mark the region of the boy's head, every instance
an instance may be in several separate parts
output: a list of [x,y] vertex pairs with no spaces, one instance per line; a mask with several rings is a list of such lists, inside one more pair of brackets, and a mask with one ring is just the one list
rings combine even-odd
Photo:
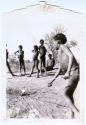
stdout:
[[62,33],[58,33],[58,34],[54,36],[54,40],[58,42],[58,44],[64,44],[68,41],[67,40],[66,36]]
[[41,46],[42,45],[44,44],[44,40],[42,38],[40,41]]
[[34,50],[37,51],[38,51],[38,46],[36,45],[34,45]]
[[19,50],[22,50],[23,46],[22,48],[22,45],[17,46],[19,47]]
[[52,54],[48,54],[49,59],[53,58],[52,57]]
[[54,36],[54,40],[57,42],[56,49],[57,51],[59,49],[60,45],[60,44],[64,44],[68,41],[67,40],[66,36],[62,33],[58,33],[58,34]]

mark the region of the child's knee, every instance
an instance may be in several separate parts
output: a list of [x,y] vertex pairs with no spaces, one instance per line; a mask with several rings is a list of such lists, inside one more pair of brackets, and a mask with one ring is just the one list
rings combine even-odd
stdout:
[[66,97],[70,97],[72,94],[70,90],[71,89],[65,89],[64,94]]
[[38,70],[38,66],[36,66],[37,71]]
[[66,96],[68,96],[68,91],[66,89],[64,92],[65,97]]
[[34,69],[35,65],[34,62],[32,66]]

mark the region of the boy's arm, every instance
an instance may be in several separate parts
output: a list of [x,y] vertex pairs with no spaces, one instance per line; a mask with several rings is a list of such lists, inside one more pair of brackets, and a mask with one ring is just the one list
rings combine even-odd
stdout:
[[45,52],[47,52],[46,46],[45,48]]
[[23,54],[24,56],[24,52],[23,50]]
[[72,65],[73,61],[73,55],[71,51],[65,46],[63,44],[62,49],[64,52],[69,58],[68,68],[67,71],[63,77],[64,78],[66,79],[69,78]]
[[23,58],[24,56],[24,50],[23,52]]
[[38,48],[40,52],[40,45]]
[[38,49],[39,51],[39,55],[40,53],[40,45]]
[[48,67],[48,59],[46,62],[46,67]]
[[55,80],[59,75],[61,70],[60,65],[59,63],[59,67],[55,75],[52,80],[48,83],[48,87],[52,86],[52,85]]
[[16,51],[16,52],[13,53],[15,54],[19,52],[20,51]]
[[34,50],[31,51],[34,52]]
[[56,65],[55,64],[55,61],[53,57],[52,62],[52,66]]

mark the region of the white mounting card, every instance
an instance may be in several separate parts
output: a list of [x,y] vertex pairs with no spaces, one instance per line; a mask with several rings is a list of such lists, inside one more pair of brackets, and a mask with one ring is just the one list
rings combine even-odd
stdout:
[[[84,80],[82,70],[83,72],[83,61],[84,55],[83,57],[84,49],[83,51],[84,31],[84,18],[82,14],[78,12],[71,10],[62,8],[59,6],[49,4],[42,0],[39,4],[28,6],[24,8],[17,9],[10,12],[4,13],[2,17],[2,29],[1,34],[2,32],[1,49],[1,79],[1,96],[2,94],[1,101],[1,118],[12,122],[12,120],[27,121],[32,122],[33,125],[35,121],[38,122],[42,122],[48,124],[47,121],[48,119],[49,124],[56,124],[55,121],[62,122],[72,122],[83,123],[84,105],[83,103],[84,101],[83,96]],[[69,59],[71,57],[63,50],[60,56],[61,60],[61,72],[57,78],[54,77],[58,71],[59,67],[59,50],[56,50],[57,42],[54,38],[57,34],[61,34],[65,35],[67,41],[66,42],[65,46],[72,54],[75,60],[71,60],[75,67],[70,69],[70,76],[65,80],[63,76],[67,73],[70,61]],[[65,99],[64,89],[68,89],[68,100]],[[43,59],[41,56],[41,52],[45,47],[46,53]],[[41,46],[41,41],[45,42],[44,43],[44,48],[39,46]],[[75,85],[77,80],[77,75],[81,78],[78,80],[77,85]],[[50,82],[54,83],[50,87],[48,86]],[[71,109],[75,106],[77,111]],[[55,63],[52,68],[53,59]],[[80,69],[79,73],[77,74],[77,69]],[[78,65],[74,64],[76,59],[77,64]],[[71,78],[72,82],[68,84]],[[52,59],[48,56],[51,55]],[[72,103],[72,108],[71,105],[71,101]],[[3,106],[5,107],[3,110]],[[71,66],[72,67],[72,63]]]

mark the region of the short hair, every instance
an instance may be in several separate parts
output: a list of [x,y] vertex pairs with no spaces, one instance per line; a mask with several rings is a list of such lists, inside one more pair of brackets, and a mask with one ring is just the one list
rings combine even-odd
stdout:
[[40,43],[44,43],[44,40],[42,39],[41,38]]
[[66,36],[62,33],[59,33],[53,37],[55,41],[57,40],[61,40],[61,44],[65,44],[67,41],[67,40]]
[[22,45],[17,46],[21,49],[23,48]]
[[38,49],[38,46],[36,45],[34,45],[34,50],[35,48],[37,52]]
[[49,57],[52,57],[52,54],[48,54]]

